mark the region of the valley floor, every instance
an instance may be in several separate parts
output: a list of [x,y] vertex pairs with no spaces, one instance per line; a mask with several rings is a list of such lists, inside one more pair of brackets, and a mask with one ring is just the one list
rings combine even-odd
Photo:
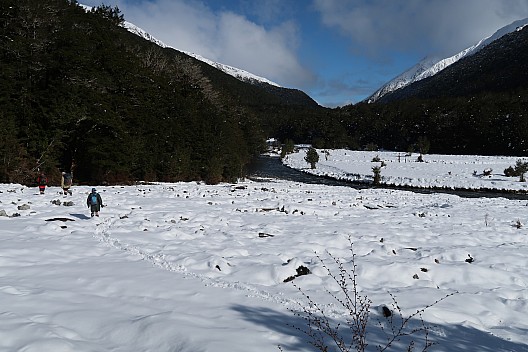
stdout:
[[[386,341],[378,324],[389,328],[379,309],[384,305],[390,306],[392,293],[406,317],[449,294],[453,295],[425,310],[422,317],[435,344],[429,351],[528,351],[526,336],[528,332],[528,257],[528,202],[501,198],[466,198],[445,194],[425,195],[404,191],[313,185],[271,179],[260,183],[242,179],[238,184],[207,185],[196,182],[118,187],[97,187],[106,205],[99,218],[91,218],[85,201],[91,187],[73,186],[73,196],[63,197],[57,187],[48,188],[43,196],[36,189],[14,184],[0,184],[0,209],[8,216],[0,216],[0,351],[143,351],[220,352],[277,351],[280,344],[284,351],[315,351],[300,330],[306,322],[289,311],[308,304],[289,279],[302,265],[312,272],[292,281],[323,307],[332,321],[344,321],[347,313],[326,292],[338,293],[338,285],[329,277],[317,254],[335,271],[327,252],[341,259],[350,272],[353,249],[356,256],[358,289],[372,300],[367,339],[369,352]],[[422,326],[420,318],[409,321],[410,329]],[[423,339],[416,335],[418,351]],[[404,350],[400,344],[391,350]],[[484,162],[478,170],[488,167]]]
[[388,185],[424,188],[466,189],[471,190],[479,189],[505,191],[528,192],[528,182],[519,182],[519,177],[506,177],[503,172],[506,168],[515,166],[517,160],[528,161],[518,157],[496,156],[448,155],[427,154],[423,156],[423,162],[417,162],[419,154],[413,154],[409,156],[405,153],[384,151],[375,151],[371,152],[344,150],[318,150],[319,158],[315,169],[311,169],[309,164],[304,160],[307,149],[301,149],[296,153],[288,155],[283,161],[285,165],[316,175],[333,177],[337,179],[372,183],[373,175],[372,167],[384,165],[381,169],[381,183]]

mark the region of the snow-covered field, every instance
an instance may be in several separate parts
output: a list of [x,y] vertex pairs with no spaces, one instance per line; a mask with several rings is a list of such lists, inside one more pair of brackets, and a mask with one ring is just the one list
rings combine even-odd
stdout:
[[441,187],[451,189],[478,189],[528,191],[528,182],[519,182],[519,177],[505,177],[504,169],[515,166],[517,160],[528,161],[527,158],[500,156],[476,156],[424,154],[423,158],[424,162],[416,162],[419,154],[415,153],[408,157],[405,153],[385,151],[374,151],[370,152],[345,150],[318,150],[319,158],[315,169],[310,169],[310,165],[304,160],[307,149],[304,148],[293,154],[288,155],[283,161],[288,166],[318,175],[324,175],[339,179],[371,182],[373,175],[372,166],[381,166],[381,162],[372,162],[377,157],[386,164],[381,169],[382,183],[399,186],[408,186],[425,188],[434,187]]
[[[63,197],[55,186],[39,196],[37,189],[11,184],[0,184],[0,209],[8,216],[0,216],[0,351],[65,351],[248,352],[277,351],[279,343],[285,351],[315,351],[296,327],[304,327],[304,321],[290,312],[305,300],[291,282],[282,282],[304,265],[312,274],[297,277],[293,282],[325,308],[330,319],[345,320],[344,310],[332,300],[326,290],[334,291],[338,289],[317,258],[315,252],[328,260],[325,250],[351,264],[350,236],[356,256],[358,289],[372,300],[367,340],[369,352],[385,341],[377,323],[387,324],[379,309],[382,305],[390,306],[392,293],[406,316],[447,295],[455,294],[425,310],[422,316],[435,344],[429,351],[528,351],[528,255],[528,201],[499,198],[465,198],[444,194],[423,195],[405,191],[324,186],[272,180],[257,182],[244,180],[236,184],[211,185],[184,183],[98,188],[106,205],[99,218],[90,219],[85,199],[91,187],[73,187],[73,196]],[[420,320],[411,320],[410,328],[420,326]],[[477,171],[492,165],[482,162]],[[467,177],[476,182],[482,178]]]

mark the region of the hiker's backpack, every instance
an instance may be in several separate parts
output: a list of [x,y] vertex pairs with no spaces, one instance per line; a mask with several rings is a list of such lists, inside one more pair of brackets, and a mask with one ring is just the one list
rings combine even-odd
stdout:
[[98,204],[97,195],[98,194],[91,194],[90,197],[90,204],[92,205],[96,205]]
[[64,175],[64,185],[67,186],[71,186],[72,182],[72,178],[71,174],[68,174],[68,173]]
[[38,185],[47,185],[47,178],[44,176],[39,176],[37,181],[38,183]]

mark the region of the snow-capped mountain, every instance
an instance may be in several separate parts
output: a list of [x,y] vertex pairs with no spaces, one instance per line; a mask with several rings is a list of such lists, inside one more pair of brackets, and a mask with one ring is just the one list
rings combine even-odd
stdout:
[[162,47],[168,47],[177,50],[206,63],[242,81],[252,83],[266,83],[275,86],[280,87],[280,85],[265,78],[255,75],[244,70],[220,63],[214,61],[203,57],[200,55],[171,47],[167,45],[142,29],[129,22],[125,21],[124,26],[128,31],[146,39]]
[[[122,26],[129,31],[164,48],[171,48],[177,50],[206,63],[242,81],[250,83],[266,83],[277,87],[281,87],[280,85],[265,78],[253,74],[244,70],[220,63],[214,61],[203,57],[197,54],[181,50],[167,45],[142,29],[131,23],[126,20]],[[90,11],[93,7],[80,4],[86,11]]]
[[528,18],[516,21],[498,30],[492,35],[483,39],[476,44],[450,57],[439,60],[432,58],[426,58],[411,68],[395,78],[383,86],[368,98],[365,100],[369,103],[375,102],[383,96],[408,85],[434,75],[456,62],[465,57],[474,54],[492,42],[511,32],[521,29],[528,24]]
[[425,72],[431,68],[434,64],[438,62],[438,58],[431,57],[427,57],[400,75],[383,86],[367,99],[367,102],[371,103],[376,101],[383,96],[392,92],[396,90],[404,87],[413,82],[418,80],[417,78],[421,76]]

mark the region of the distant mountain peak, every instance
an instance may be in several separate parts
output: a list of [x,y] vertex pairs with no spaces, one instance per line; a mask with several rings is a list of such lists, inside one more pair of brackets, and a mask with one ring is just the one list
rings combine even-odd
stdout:
[[375,102],[385,95],[416,82],[435,75],[447,67],[467,56],[472,55],[480,50],[492,42],[511,32],[518,31],[528,25],[528,18],[516,21],[508,25],[503,27],[490,36],[481,40],[476,44],[452,56],[442,59],[426,58],[411,68],[384,85],[367,99],[365,101],[369,103]]

